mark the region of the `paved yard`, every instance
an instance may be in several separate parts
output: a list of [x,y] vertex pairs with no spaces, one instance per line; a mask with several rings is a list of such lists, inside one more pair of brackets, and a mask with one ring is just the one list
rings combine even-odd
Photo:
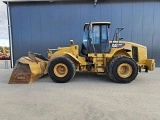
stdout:
[[136,80],[128,84],[118,84],[108,81],[105,76],[98,76],[94,74],[77,73],[74,79],[68,83],[62,84],[54,83],[48,76],[44,77],[37,81],[32,84],[7,84],[11,73],[13,69],[8,69],[0,68],[0,120],[159,120],[160,118],[160,68],[156,68],[154,72],[144,73],[140,73],[136,79]]

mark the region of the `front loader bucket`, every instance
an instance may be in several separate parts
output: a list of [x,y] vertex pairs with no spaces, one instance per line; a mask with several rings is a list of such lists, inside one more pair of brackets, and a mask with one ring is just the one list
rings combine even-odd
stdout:
[[40,58],[35,57],[35,60],[34,60],[29,57],[22,57],[17,61],[10,78],[9,83],[10,84],[28,84],[32,83],[37,80],[44,75],[44,72],[48,63],[48,61],[40,59]]

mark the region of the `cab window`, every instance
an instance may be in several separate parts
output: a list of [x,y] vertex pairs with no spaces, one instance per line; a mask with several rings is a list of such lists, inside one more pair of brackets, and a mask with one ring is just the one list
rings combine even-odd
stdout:
[[100,44],[100,26],[99,25],[95,25],[93,26],[92,37],[92,42],[90,43],[95,44]]
[[101,37],[102,35],[101,41],[103,42],[107,40],[107,26],[106,25],[102,25],[101,28]]

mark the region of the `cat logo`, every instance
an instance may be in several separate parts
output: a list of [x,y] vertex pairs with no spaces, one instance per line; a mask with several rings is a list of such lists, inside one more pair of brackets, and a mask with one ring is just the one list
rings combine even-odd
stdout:
[[124,46],[126,44],[122,43],[111,43],[111,47],[114,48],[120,48]]

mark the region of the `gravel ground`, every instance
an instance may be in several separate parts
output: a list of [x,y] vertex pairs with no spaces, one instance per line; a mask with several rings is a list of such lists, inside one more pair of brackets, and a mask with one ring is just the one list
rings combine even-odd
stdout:
[[8,69],[0,68],[0,120],[159,120],[160,118],[160,68],[156,68],[155,71],[147,73],[142,72],[138,76],[134,81],[128,84],[118,84],[111,82],[104,76],[98,76],[94,74],[90,73],[77,73],[76,75],[70,82],[63,84],[54,83],[48,76],[46,76],[31,84],[7,84],[9,80],[12,69]]

